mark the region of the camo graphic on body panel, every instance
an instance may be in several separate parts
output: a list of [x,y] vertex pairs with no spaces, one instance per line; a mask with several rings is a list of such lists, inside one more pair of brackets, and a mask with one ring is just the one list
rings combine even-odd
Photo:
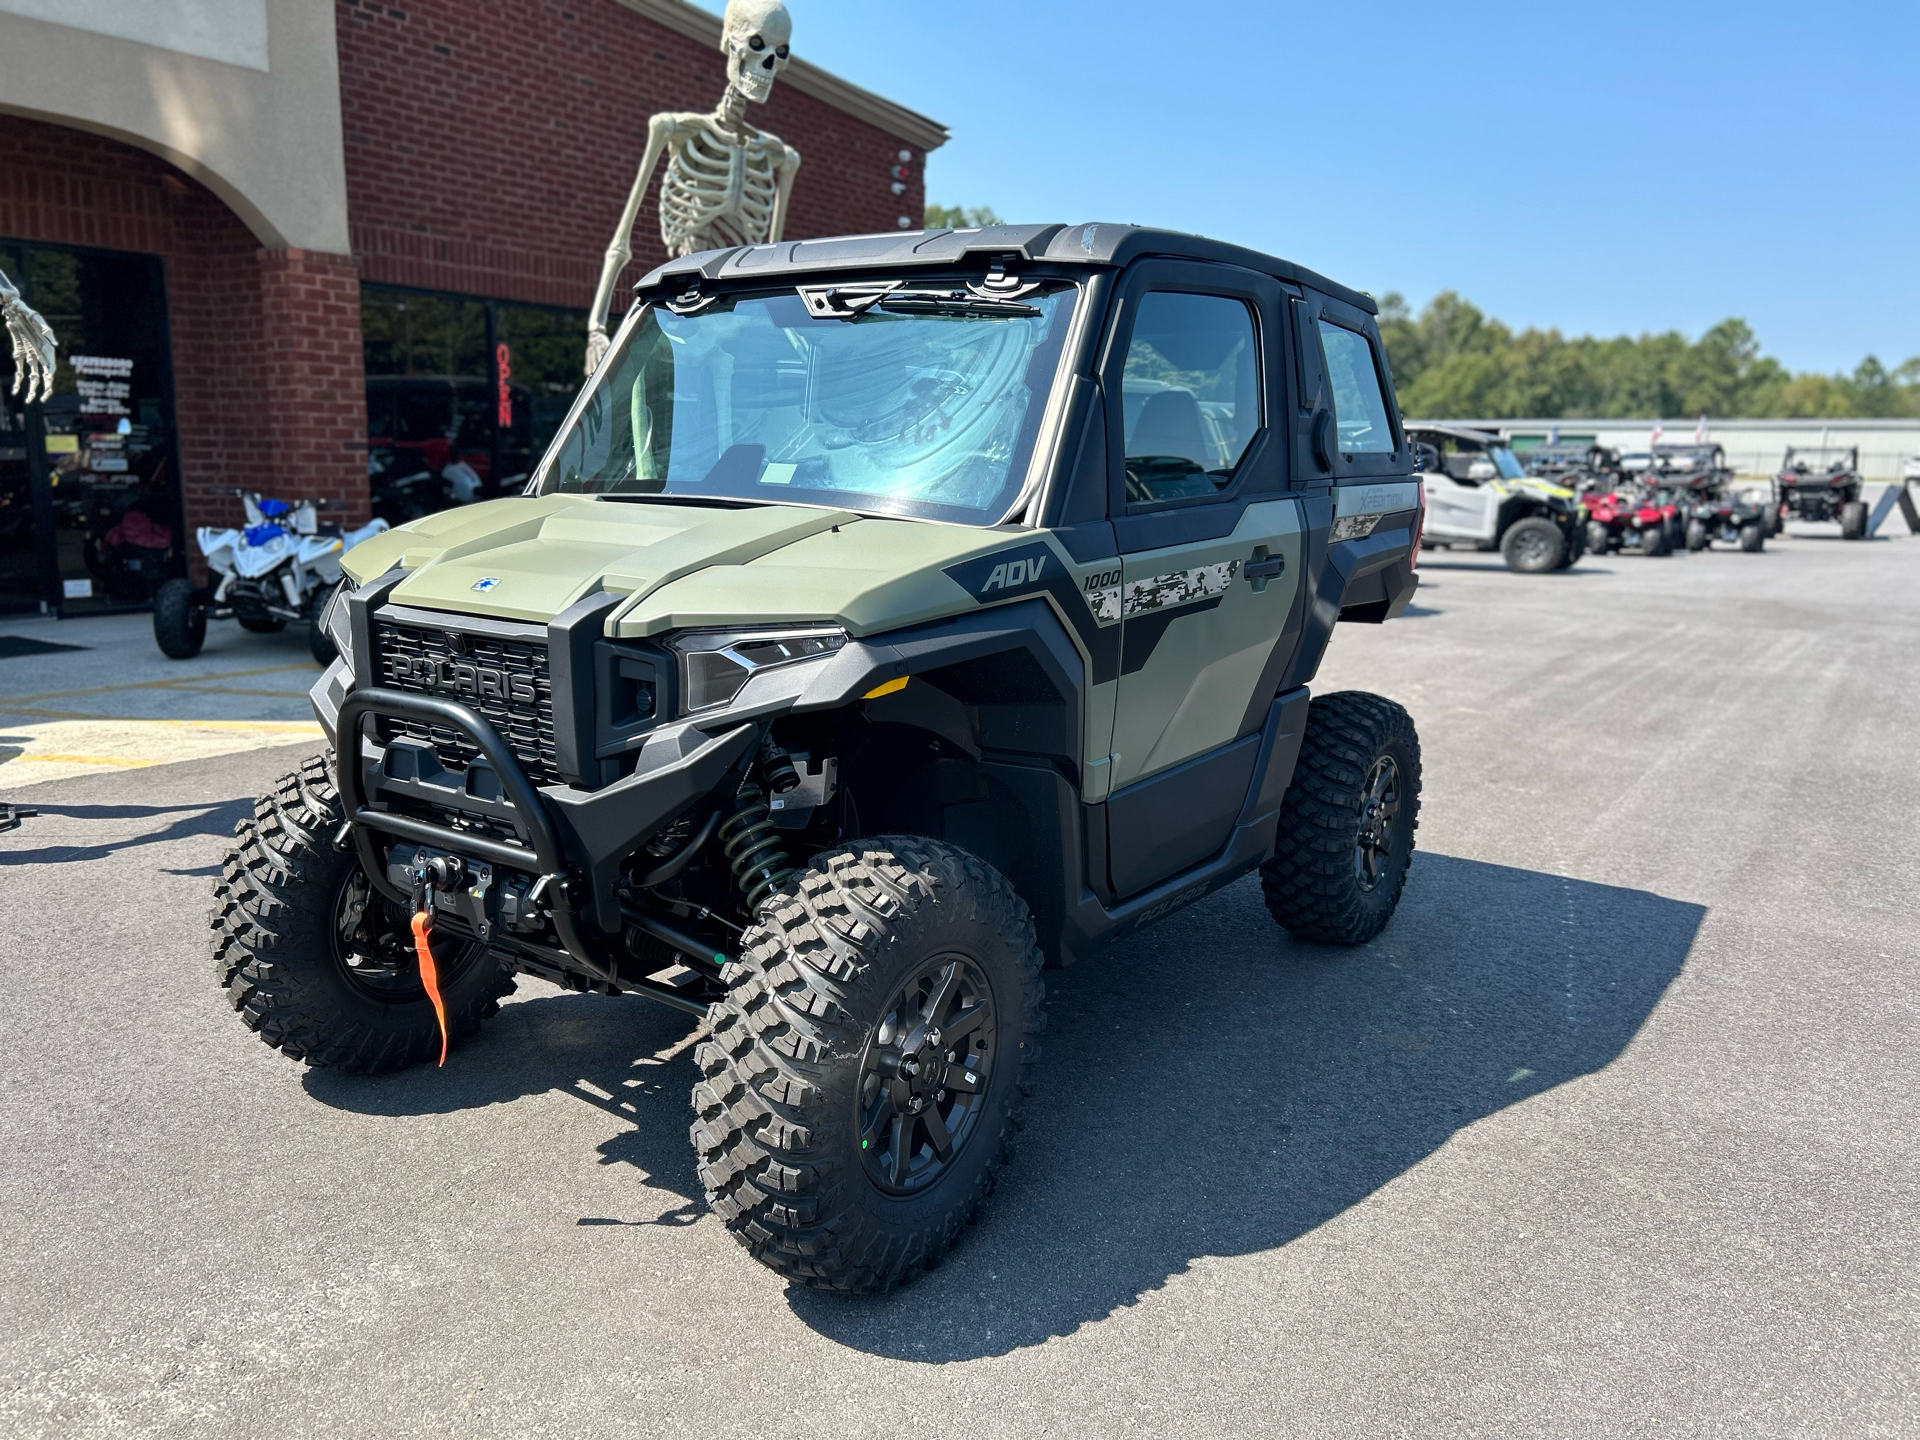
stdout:
[[1128,617],[1224,596],[1238,572],[1240,561],[1236,559],[1126,582],[1121,610]]

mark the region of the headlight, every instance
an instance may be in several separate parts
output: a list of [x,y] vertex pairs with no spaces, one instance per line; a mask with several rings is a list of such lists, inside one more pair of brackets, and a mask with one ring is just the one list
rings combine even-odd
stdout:
[[804,628],[685,632],[667,641],[679,658],[681,714],[691,714],[731,703],[753,673],[768,669],[832,655],[845,645],[848,635],[840,628],[816,626]]
[[320,622],[322,631],[334,644],[340,656],[347,661],[348,669],[352,670],[351,639],[351,624],[345,597],[352,584],[343,578],[335,587],[323,609]]

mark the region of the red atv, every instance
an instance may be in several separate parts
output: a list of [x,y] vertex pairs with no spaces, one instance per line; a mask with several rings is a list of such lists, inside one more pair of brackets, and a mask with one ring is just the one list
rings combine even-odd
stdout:
[[1653,491],[1626,485],[1610,491],[1595,491],[1584,496],[1582,502],[1587,511],[1587,547],[1593,554],[1630,550],[1649,556],[1662,556],[1672,554],[1671,529],[1678,508],[1670,503],[1662,503]]

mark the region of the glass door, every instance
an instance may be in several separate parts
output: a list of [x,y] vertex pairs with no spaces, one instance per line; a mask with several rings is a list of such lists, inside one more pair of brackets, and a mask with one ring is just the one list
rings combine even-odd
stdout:
[[[19,582],[31,574],[36,608],[42,599],[65,616],[148,605],[161,579],[185,571],[185,538],[181,528],[162,270],[157,257],[14,242],[0,247],[20,268],[11,270],[26,302],[45,316],[58,341],[58,363],[51,397],[22,411],[10,396],[9,428],[0,432],[0,585],[9,586],[1,603],[24,603]],[[35,495],[30,562],[25,530],[7,520],[22,472]]]
[[[43,587],[38,567],[37,531],[34,509],[34,470],[29,461],[30,438],[37,446],[37,436],[30,436],[28,409],[14,393],[15,374],[10,345],[0,346],[0,614],[42,608]],[[23,252],[16,246],[0,242],[0,266],[18,287],[26,284]]]

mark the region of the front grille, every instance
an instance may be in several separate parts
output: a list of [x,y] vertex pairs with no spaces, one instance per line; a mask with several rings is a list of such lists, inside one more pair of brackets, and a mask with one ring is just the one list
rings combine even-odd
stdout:
[[[560,784],[554,737],[548,648],[542,640],[509,638],[395,621],[374,616],[377,683],[397,689],[455,700],[467,705],[492,724],[518,758],[535,785]],[[447,727],[380,715],[375,719],[380,742],[406,737],[431,743],[446,767],[460,770],[479,755],[479,748],[464,734]]]

